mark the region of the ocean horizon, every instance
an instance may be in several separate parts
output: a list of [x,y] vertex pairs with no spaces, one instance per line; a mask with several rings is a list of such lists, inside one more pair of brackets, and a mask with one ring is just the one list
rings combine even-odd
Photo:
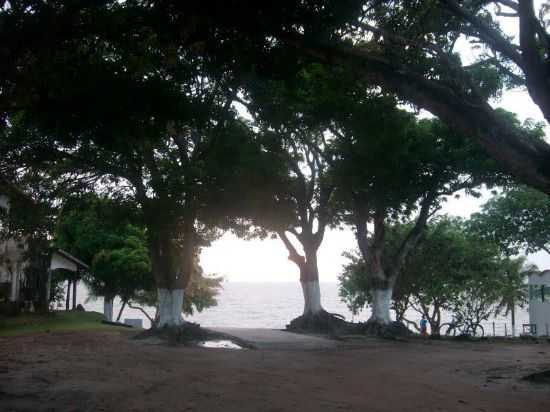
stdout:
[[[283,329],[293,319],[301,314],[303,309],[303,300],[300,282],[272,282],[238,281],[224,280],[221,290],[217,297],[217,305],[191,315],[184,315],[185,320],[197,323],[205,327],[233,327]],[[363,309],[358,315],[354,315],[341,300],[338,292],[339,284],[335,282],[320,282],[322,305],[328,312],[340,314],[348,321],[366,321],[370,315],[370,308]],[[77,303],[82,304],[87,311],[94,311],[103,313],[103,297],[94,298],[89,295],[88,289],[83,282],[79,282],[77,289]],[[511,321],[509,317],[500,316],[483,323],[486,334],[492,335],[494,321],[496,335],[504,335],[505,330],[511,334]],[[146,316],[139,310],[126,307],[121,317],[122,322],[126,319],[142,319],[144,328],[150,328],[150,323]],[[516,308],[516,334],[521,331],[522,324],[528,323],[529,318],[527,309]],[[413,310],[408,310],[407,319],[418,322],[420,315]],[[114,303],[113,317],[116,319],[121,306],[121,301],[117,298]],[[154,307],[142,307],[152,318],[156,312]],[[447,313],[442,313],[443,322],[451,320],[451,316]],[[64,308],[64,301],[58,308]]]

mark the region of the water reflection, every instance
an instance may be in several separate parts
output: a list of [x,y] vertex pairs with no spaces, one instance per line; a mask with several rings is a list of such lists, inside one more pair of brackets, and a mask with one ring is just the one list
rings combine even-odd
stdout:
[[198,346],[206,348],[211,348],[232,349],[244,349],[244,348],[229,340],[210,340],[206,341],[200,342]]

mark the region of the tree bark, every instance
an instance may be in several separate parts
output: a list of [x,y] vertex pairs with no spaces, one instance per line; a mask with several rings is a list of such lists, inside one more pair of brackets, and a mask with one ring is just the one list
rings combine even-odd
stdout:
[[175,222],[151,225],[149,232],[149,246],[153,273],[156,283],[159,303],[158,308],[158,327],[179,327],[183,324],[182,310],[185,288],[189,282],[193,268],[193,263],[195,247],[194,219],[190,219],[183,224],[183,233],[178,236],[172,229],[179,226]]
[[113,299],[114,298],[105,296],[104,299],[104,316],[107,321],[112,321],[113,319]]
[[300,275],[300,279],[304,300],[304,304],[303,315],[305,316],[318,314],[324,311],[321,302],[321,298],[317,259],[317,248],[313,242],[309,243],[304,241],[301,242],[305,256],[300,255],[290,241],[283,230],[277,233],[287,249],[289,253],[289,260],[296,264],[299,270]]
[[321,304],[321,297],[318,273],[318,270],[316,257],[310,257],[310,260],[306,259],[305,263],[300,266],[300,281],[304,298],[304,306],[303,315],[315,315],[324,311],[324,310]]
[[182,313],[182,309],[184,294],[184,289],[173,289],[157,288],[159,304],[158,319],[157,327],[176,327],[181,326],[183,322]]
[[370,317],[367,322],[370,323],[375,323],[383,325],[391,324],[390,310],[393,287],[389,286],[385,288],[377,288],[373,289],[373,293],[372,312]]
[[119,322],[122,314],[127,302],[123,300],[122,305],[119,311],[116,321]]

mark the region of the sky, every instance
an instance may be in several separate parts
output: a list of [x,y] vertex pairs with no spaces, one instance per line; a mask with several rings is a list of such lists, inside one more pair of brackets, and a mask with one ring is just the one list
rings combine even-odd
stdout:
[[[202,250],[201,263],[206,273],[215,273],[230,282],[244,281],[249,282],[289,282],[298,281],[299,275],[297,267],[289,261],[286,249],[279,239],[273,239],[244,241],[229,233],[227,233],[209,247]],[[318,254],[320,282],[336,282],[346,260],[342,255],[343,252],[357,249],[353,231],[349,228],[344,230],[328,230]],[[544,118],[539,108],[534,104],[525,90],[512,90],[504,92],[500,100],[492,102],[493,107],[501,107],[517,114],[521,121],[528,118],[544,122]],[[450,197],[440,213],[467,218],[478,210],[482,204],[488,200],[490,193],[486,192],[480,199],[462,196],[458,199]],[[541,269],[550,269],[550,256],[542,251],[528,256],[528,261],[535,264]],[[508,34],[517,35],[517,19],[502,19],[503,27]],[[465,64],[474,58],[468,45],[465,41],[460,50]],[[549,136],[549,128],[546,127],[547,141]],[[536,1],[535,5],[540,5],[543,1]]]

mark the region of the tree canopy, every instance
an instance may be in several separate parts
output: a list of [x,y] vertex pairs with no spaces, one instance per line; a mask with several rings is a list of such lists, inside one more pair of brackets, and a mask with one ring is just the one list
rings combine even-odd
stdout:
[[[412,310],[427,319],[431,327],[432,333],[437,333],[443,321],[442,312],[446,310],[458,318],[471,318],[478,322],[487,318],[490,314],[503,311],[512,310],[514,306],[522,306],[526,301],[525,284],[525,258],[513,259],[501,256],[498,245],[488,240],[480,240],[475,233],[469,232],[467,223],[463,220],[441,216],[431,222],[416,249],[410,253],[394,288],[392,306],[399,320],[418,328],[417,322],[407,318],[407,311]],[[355,253],[347,253],[349,261],[340,277],[341,283],[340,294],[351,309],[356,313],[372,302],[372,285],[365,281],[365,266]],[[409,224],[397,224],[388,229],[389,249],[397,249],[401,239],[407,234]]]
[[471,227],[480,237],[496,242],[504,253],[512,255],[522,252],[533,253],[542,250],[550,255],[550,197],[536,190],[525,187],[513,187],[495,196],[482,206],[482,210],[472,216]]

